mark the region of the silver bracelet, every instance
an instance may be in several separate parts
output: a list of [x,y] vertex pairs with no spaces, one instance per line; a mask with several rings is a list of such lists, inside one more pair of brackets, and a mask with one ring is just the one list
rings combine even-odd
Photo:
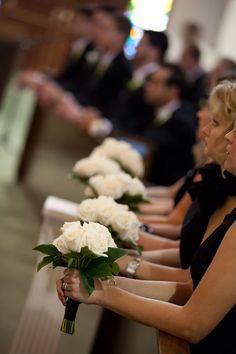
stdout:
[[141,259],[142,258],[136,257],[134,258],[127,263],[126,268],[126,273],[129,278],[135,278],[135,275],[138,268],[140,264],[141,260]]

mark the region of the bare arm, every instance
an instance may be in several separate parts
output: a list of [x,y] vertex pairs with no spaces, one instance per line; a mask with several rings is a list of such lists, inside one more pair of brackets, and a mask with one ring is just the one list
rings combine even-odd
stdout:
[[177,192],[178,190],[182,185],[184,181],[184,177],[182,178],[181,178],[173,184],[172,185],[167,187],[165,186],[157,186],[147,187],[147,192],[148,196],[155,197],[169,197],[173,198]]
[[144,250],[154,250],[159,249],[174,248],[179,247],[179,242],[178,240],[174,240],[168,239],[167,238],[155,235],[142,231],[141,232],[140,230],[138,243],[144,247]]
[[145,215],[139,214],[138,216],[140,221],[144,223],[154,224],[159,223],[166,223],[178,225],[182,223],[187,210],[191,203],[191,199],[188,193],[185,193],[184,196],[178,204],[168,216]]
[[122,277],[116,277],[116,287],[120,288],[133,294],[148,298],[153,299],[172,302],[178,304],[185,304],[191,295],[192,293],[192,282],[182,283],[171,282],[161,281],[149,281],[133,279]]
[[142,259],[156,264],[164,265],[172,267],[180,267],[180,256],[179,249],[177,248],[169,248],[167,249],[159,250],[147,251],[143,251],[142,254]]
[[[150,299],[145,298],[131,293],[118,287],[112,286],[105,286],[101,289],[96,285],[96,289],[90,297],[84,295],[82,287],[79,287],[78,277],[65,277],[64,281],[69,283],[68,290],[63,294],[81,302],[91,303],[95,303],[136,321],[161,330],[194,343],[198,342],[211,332],[227,313],[236,304],[236,284],[235,280],[236,264],[235,254],[236,246],[236,222],[235,225],[229,229],[212,262],[201,281],[186,304],[181,306],[165,302],[166,301],[173,301],[177,288],[169,288],[169,291],[160,296],[164,301]],[[58,296],[61,296],[61,291]],[[181,300],[184,297],[180,296]],[[60,287],[58,283],[59,292]]]
[[181,229],[181,225],[167,224],[150,224],[150,226],[155,234],[160,236],[172,239],[177,239],[180,237]]
[[[181,282],[187,282],[191,279],[189,270],[185,270],[180,268],[171,267],[153,263],[143,260],[142,259],[138,268],[135,275],[137,279],[150,280],[168,281]],[[120,258],[116,261],[119,266],[121,274],[127,275],[126,270],[127,263],[135,257],[127,255]]]
[[166,215],[170,213],[173,208],[173,199],[171,198],[159,198],[157,199],[151,199],[151,203],[143,203],[139,204],[139,209],[142,214],[149,214]]

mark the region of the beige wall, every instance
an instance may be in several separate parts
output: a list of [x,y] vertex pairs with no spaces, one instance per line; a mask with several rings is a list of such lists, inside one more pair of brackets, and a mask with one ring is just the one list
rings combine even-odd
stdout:
[[[178,56],[181,47],[181,43],[178,38],[181,34],[181,30],[184,24],[191,21],[199,24],[203,30],[203,35],[201,45],[203,52],[203,63],[209,69],[213,64],[218,56],[218,39],[219,31],[223,17],[228,5],[229,0],[175,0],[167,29],[170,36],[171,47],[172,47],[169,53],[169,58],[174,59]],[[236,4],[236,0],[232,0]]]

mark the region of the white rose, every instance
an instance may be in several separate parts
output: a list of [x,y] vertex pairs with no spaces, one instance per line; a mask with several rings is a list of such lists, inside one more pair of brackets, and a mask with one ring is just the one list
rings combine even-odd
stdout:
[[138,219],[134,213],[129,211],[121,211],[114,215],[111,226],[118,233],[120,238],[127,241],[137,241],[137,240],[139,236],[139,231],[140,223]]
[[136,177],[134,179],[133,177],[131,184],[130,182],[129,188],[127,192],[127,194],[131,196],[140,195],[144,197],[146,196],[146,189],[143,183]]
[[94,149],[91,155],[94,156],[104,156],[119,162],[121,166],[135,176],[142,177],[144,173],[144,166],[143,159],[139,152],[132,147],[132,145],[124,141],[117,140],[113,138],[106,138],[102,144]]
[[118,199],[121,198],[126,191],[127,190],[127,186],[125,182],[129,180],[128,179],[123,177],[121,173],[116,175],[109,175],[103,176],[99,175],[91,178],[89,180],[89,185],[96,191],[98,195],[110,196],[114,198],[114,199]]
[[70,251],[67,246],[66,240],[64,236],[62,235],[60,236],[53,241],[52,244],[63,254],[69,253]]
[[106,204],[106,206],[110,206],[113,210],[114,207],[116,210],[127,210],[128,212],[128,206],[126,205],[117,203],[112,197],[106,196],[99,196],[97,199],[97,206],[99,209],[102,205]]
[[139,237],[139,228],[134,228],[136,229],[130,229],[120,234],[120,238],[125,241],[130,241],[134,243],[136,243],[138,241]]
[[84,191],[85,196],[91,198],[91,197],[95,197],[97,195],[95,195],[93,190],[88,186],[87,186]]
[[96,156],[91,156],[87,158],[82,159],[77,162],[73,168],[73,171],[77,174],[84,177],[89,177],[100,174],[116,173],[120,171],[120,167],[118,163],[116,162],[101,156],[98,156],[94,155]]
[[83,201],[79,204],[78,211],[79,219],[85,221],[94,221],[92,222],[98,221],[97,218],[97,200],[95,199],[87,199]]
[[79,252],[80,252],[82,247],[85,247],[87,243],[86,236],[86,235],[80,222],[76,221],[77,222],[66,222],[61,229],[62,233],[62,239],[64,239],[66,246],[70,251]]
[[95,254],[99,256],[107,257],[107,255],[103,253],[108,252],[108,247],[117,247],[113,240],[109,231],[106,227],[97,223],[91,223],[85,223],[83,226],[85,233],[87,237],[87,247]]
[[143,160],[140,154],[134,150],[129,149],[129,150],[124,153],[120,155],[120,162],[124,167],[126,169],[131,172],[131,174],[138,177],[142,177],[144,173],[144,165]]
[[116,204],[117,204],[112,197],[100,196],[99,197],[97,200],[97,221],[103,225],[108,226],[111,224],[112,217],[115,209],[116,209]]

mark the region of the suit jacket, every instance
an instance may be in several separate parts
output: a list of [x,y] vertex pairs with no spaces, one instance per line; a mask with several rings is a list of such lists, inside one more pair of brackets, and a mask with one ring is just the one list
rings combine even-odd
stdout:
[[54,79],[58,84],[66,90],[74,94],[74,95],[78,95],[85,82],[88,80],[89,74],[88,65],[87,67],[86,58],[87,54],[93,50],[94,50],[94,45],[91,43],[89,43],[82,52],[77,55],[72,56],[66,64],[62,71]]
[[194,161],[192,153],[192,147],[195,142],[195,133],[196,125],[195,109],[191,104],[182,102],[180,107],[173,112],[169,120],[160,126],[156,126],[153,121],[151,125],[146,130],[144,133],[145,138],[154,144],[154,155],[152,165],[150,172],[149,181],[156,184],[169,185],[173,183],[186,174],[189,169],[193,167]]
[[117,130],[121,132],[136,135],[142,135],[144,130],[148,127],[155,114],[154,107],[150,106],[151,105],[145,103],[143,96],[143,87],[131,91],[125,89],[122,93],[114,106],[109,118],[113,124],[114,130]]
[[125,57],[123,52],[120,52],[112,61],[108,67],[104,72],[100,73],[96,66],[92,73],[84,86],[82,93],[78,95],[78,98],[81,103],[85,105],[89,105],[97,107],[101,111],[104,116],[109,117],[110,113],[115,102],[120,93],[123,89],[132,76],[131,67],[129,61]]

